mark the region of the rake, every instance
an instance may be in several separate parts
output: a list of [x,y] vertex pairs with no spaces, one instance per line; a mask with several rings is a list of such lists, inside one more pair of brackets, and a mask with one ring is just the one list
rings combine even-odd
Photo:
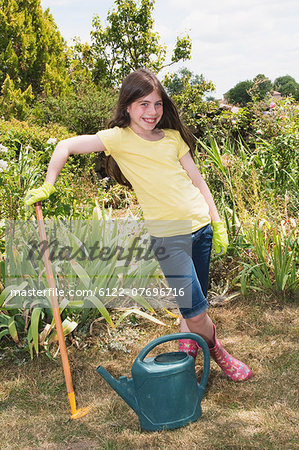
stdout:
[[49,288],[52,309],[56,327],[64,374],[71,411],[71,418],[76,419],[80,418],[89,413],[90,407],[81,408],[77,409],[75,396],[67,351],[65,341],[57,297],[56,293],[54,276],[53,275],[52,265],[50,260],[48,244],[45,228],[41,205],[41,201],[34,204],[36,215],[41,245],[43,245],[43,260],[46,272],[47,281],[50,289]]

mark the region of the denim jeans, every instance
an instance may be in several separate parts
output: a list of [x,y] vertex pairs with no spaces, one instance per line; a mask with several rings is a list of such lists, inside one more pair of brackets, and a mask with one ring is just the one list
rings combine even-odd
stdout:
[[213,231],[211,225],[209,224],[189,235],[185,235],[166,237],[155,237],[151,236],[152,248],[168,283],[172,290],[181,313],[184,318],[191,318],[205,311],[208,307],[207,297],[210,261]]

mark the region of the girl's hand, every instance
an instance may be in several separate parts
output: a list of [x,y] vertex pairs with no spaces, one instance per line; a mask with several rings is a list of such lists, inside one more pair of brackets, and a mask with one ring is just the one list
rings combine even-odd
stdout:
[[28,191],[25,198],[25,204],[26,206],[30,206],[35,203],[45,199],[49,198],[52,193],[56,191],[53,185],[47,182],[46,181],[43,185],[38,188],[34,189]]
[[214,249],[216,254],[225,254],[227,250],[228,246],[228,237],[227,232],[224,226],[223,222],[212,222],[211,225],[213,229],[213,241]]

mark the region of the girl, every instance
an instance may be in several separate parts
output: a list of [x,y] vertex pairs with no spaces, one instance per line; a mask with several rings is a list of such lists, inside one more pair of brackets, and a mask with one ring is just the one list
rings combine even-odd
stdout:
[[[69,155],[104,151],[107,156],[107,173],[123,184],[134,187],[152,238],[154,250],[164,245],[167,251],[167,257],[159,260],[162,269],[171,287],[183,286],[186,293],[178,302],[182,316],[181,331],[196,333],[203,337],[209,346],[211,356],[229,378],[235,381],[248,380],[253,374],[247,366],[230,355],[223,347],[216,337],[216,328],[207,313],[208,305],[207,300],[208,278],[212,240],[216,252],[225,252],[228,246],[227,235],[208,187],[199,172],[193,160],[194,148],[193,136],[181,121],[177,109],[154,74],[142,68],[128,75],[122,84],[114,118],[110,121],[108,129],[100,131],[95,135],[87,135],[69,138],[58,143],[50,160],[45,182],[40,188],[29,191],[26,198],[27,206],[47,198],[55,191],[54,184]],[[179,349],[190,354],[195,358],[197,353],[197,344],[191,340],[180,340]],[[188,242],[192,243],[192,252],[188,252]],[[190,238],[186,244],[186,236]]]

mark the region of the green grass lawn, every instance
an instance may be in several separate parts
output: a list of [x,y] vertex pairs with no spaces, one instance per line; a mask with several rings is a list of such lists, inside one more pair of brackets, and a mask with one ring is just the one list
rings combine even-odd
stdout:
[[[0,449],[9,449],[155,449],[297,449],[299,432],[298,383],[298,306],[293,302],[278,303],[259,299],[242,301],[236,299],[224,306],[210,309],[210,314],[217,325],[219,338],[231,353],[245,362],[253,369],[254,377],[245,383],[235,383],[227,379],[212,360],[210,376],[205,396],[202,402],[203,416],[197,421],[177,430],[157,432],[141,432],[136,414],[126,404],[94,370],[100,363],[116,377],[123,375],[130,376],[130,369],[135,358],[144,345],[159,335],[177,332],[179,328],[176,320],[159,312],[158,317],[166,323],[166,328],[138,318],[134,324],[128,321],[116,330],[108,329],[103,322],[95,322],[92,328],[92,334],[81,340],[68,341],[68,349],[78,407],[93,406],[89,414],[78,420],[71,420],[64,379],[59,356],[52,361],[43,354],[31,361],[25,353],[10,352],[7,348],[0,359],[1,380],[0,391]],[[176,349],[175,342],[160,346],[158,352]],[[201,356],[195,365],[199,374],[201,368]]]

